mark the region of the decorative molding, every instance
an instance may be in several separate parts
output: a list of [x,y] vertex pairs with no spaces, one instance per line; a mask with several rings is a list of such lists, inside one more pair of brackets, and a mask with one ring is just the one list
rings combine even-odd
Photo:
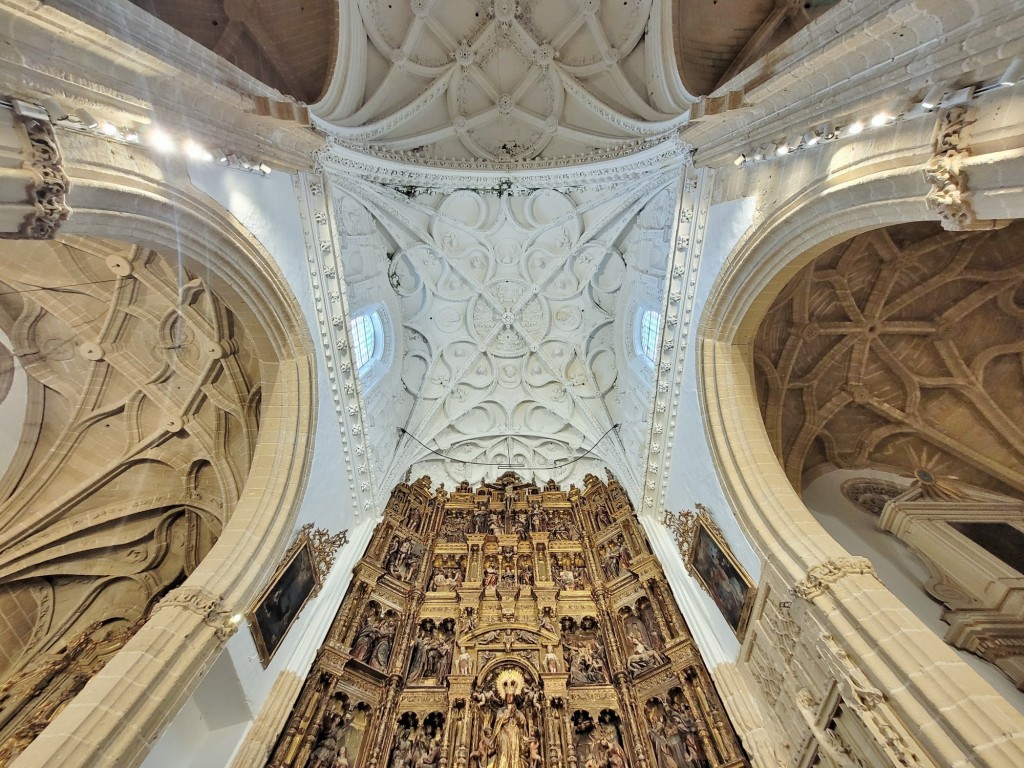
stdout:
[[961,166],[972,156],[963,132],[977,120],[968,118],[969,111],[966,105],[958,105],[939,112],[932,147],[932,154],[923,171],[925,180],[932,185],[925,198],[927,205],[938,213],[943,228],[952,231],[979,230],[999,228],[1009,223],[1004,221],[978,220],[970,202],[971,194],[968,175]]
[[685,360],[694,313],[694,301],[715,173],[707,168],[695,168],[689,162],[683,167],[672,250],[662,303],[663,308],[660,352],[655,364],[655,392],[648,420],[651,426],[644,464],[643,487],[633,490],[642,511],[651,516],[662,507],[669,479],[677,432],[677,425]]
[[339,228],[330,194],[326,192],[330,185],[325,178],[301,173],[296,176],[294,184],[307,248],[307,260],[319,334],[318,340],[330,385],[341,434],[343,458],[355,519],[363,513],[372,514],[377,500],[376,485],[363,418],[364,410],[357,368],[354,363],[349,335],[348,292],[340,253]]
[[866,558],[858,556],[844,556],[827,560],[814,566],[809,569],[805,578],[795,583],[791,589],[793,595],[808,601],[828,591],[829,587],[845,577],[851,575],[869,575],[878,578],[870,561]]
[[35,208],[25,216],[17,233],[0,233],[0,239],[22,239],[45,240],[53,239],[61,225],[71,215],[72,209],[66,204],[66,196],[70,188],[70,181],[63,168],[63,158],[57,140],[53,125],[43,116],[19,109],[20,102],[16,102],[14,112],[16,123],[21,125],[27,137],[28,151],[23,167],[32,174],[27,190],[29,204]]
[[509,165],[478,161],[439,160],[429,165],[417,165],[402,153],[391,153],[377,148],[353,147],[334,138],[326,149],[315,156],[316,168],[321,171],[347,172],[411,195],[424,193],[447,194],[460,190],[497,194],[525,194],[538,189],[558,189],[564,191],[579,189],[593,190],[646,179],[652,173],[689,160],[695,148],[682,140],[676,131],[653,141],[608,152],[594,159],[573,158],[568,161],[542,161]]
[[299,538],[288,551],[290,555],[301,542],[303,536],[307,536],[311,546],[314,568],[317,574],[317,585],[314,589],[313,596],[318,594],[327,576],[334,564],[336,552],[349,541],[347,529],[333,535],[325,529],[315,528],[313,523],[307,523],[300,529]]
[[238,630],[239,622],[231,620],[232,613],[225,609],[222,596],[215,595],[200,587],[179,587],[166,595],[152,610],[152,615],[165,608],[180,608],[200,616],[205,624],[215,629],[218,639],[225,642]]

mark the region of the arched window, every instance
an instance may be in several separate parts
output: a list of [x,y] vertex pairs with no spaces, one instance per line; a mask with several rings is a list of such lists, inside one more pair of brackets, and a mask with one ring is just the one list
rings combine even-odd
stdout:
[[359,315],[352,319],[350,326],[350,330],[353,358],[357,369],[360,374],[364,373],[370,366],[374,360],[380,344],[380,321],[377,311],[369,314]]
[[638,352],[653,363],[656,357],[656,352],[661,323],[660,313],[646,309],[641,315],[638,342]]

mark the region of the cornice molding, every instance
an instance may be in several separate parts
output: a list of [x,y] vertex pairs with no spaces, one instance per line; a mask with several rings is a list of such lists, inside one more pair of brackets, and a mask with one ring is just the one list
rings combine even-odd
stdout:
[[657,516],[663,507],[676,440],[678,412],[682,391],[683,370],[694,312],[694,299],[714,180],[714,171],[707,168],[696,168],[688,163],[683,169],[674,231],[672,237],[673,247],[662,301],[663,315],[660,351],[655,370],[655,394],[649,421],[651,425],[644,471],[642,488],[634,490],[641,511],[646,515]]
[[357,370],[352,361],[348,321],[348,296],[341,259],[333,258],[340,248],[338,228],[330,196],[330,185],[324,177],[300,173],[295,178],[295,188],[306,245],[308,265],[321,349],[341,434],[344,463],[355,519],[363,513],[374,514],[378,486],[375,482],[363,418],[364,411]]
[[672,132],[653,142],[642,142],[591,155],[560,159],[509,164],[448,160],[428,165],[429,159],[424,159],[422,164],[411,162],[406,154],[363,146],[354,146],[333,138],[324,152],[318,153],[315,159],[318,171],[331,171],[352,173],[379,184],[413,193],[430,191],[445,194],[464,189],[498,193],[544,189],[600,188],[642,179],[650,174],[689,161],[694,148],[681,140],[678,132]]

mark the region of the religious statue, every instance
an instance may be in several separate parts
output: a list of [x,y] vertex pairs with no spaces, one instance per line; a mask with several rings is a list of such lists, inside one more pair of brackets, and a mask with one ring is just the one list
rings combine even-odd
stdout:
[[472,657],[464,646],[459,646],[460,650],[460,653],[456,661],[457,673],[460,675],[468,675],[472,673]]
[[[540,487],[509,471],[492,484],[459,483],[458,491],[430,496],[428,482],[399,485],[363,561],[354,568],[353,583],[317,660],[270,760],[254,768],[491,768],[712,768],[747,765],[691,644],[684,624],[672,610],[670,589],[654,563],[645,565],[642,579],[630,569],[630,547],[643,551],[643,532],[620,490],[595,479],[564,494],[553,482]],[[614,600],[594,590],[614,581]],[[636,727],[626,718],[643,717]]]
[[495,744],[495,758],[488,768],[522,768],[522,757],[526,720],[524,714],[516,707],[513,693],[506,693],[505,704],[496,716],[492,730],[494,734]]

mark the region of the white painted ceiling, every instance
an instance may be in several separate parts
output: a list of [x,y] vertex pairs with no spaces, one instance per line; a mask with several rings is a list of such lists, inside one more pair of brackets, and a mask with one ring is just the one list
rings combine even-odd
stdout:
[[314,110],[326,129],[346,144],[414,162],[480,161],[518,164],[537,160],[573,162],[622,151],[663,136],[681,125],[694,98],[685,91],[676,67],[671,40],[670,0],[360,0],[341,4],[342,39],[331,84]]
[[327,161],[342,241],[337,273],[345,275],[349,316],[378,308],[390,330],[381,370],[360,382],[375,485],[389,488],[410,466],[439,480],[479,479],[509,465],[540,480],[577,478],[605,464],[637,489],[648,449],[654,368],[635,353],[633,323],[639,308],[661,309],[681,167],[688,153],[675,136],[694,100],[681,85],[671,44],[670,0],[361,0],[341,5],[342,41],[331,86],[313,110],[332,143]]
[[635,183],[621,183],[593,189],[516,189],[502,193],[465,190],[408,195],[365,179],[349,178],[334,187],[337,217],[343,222],[342,255],[352,314],[374,308],[384,312],[392,332],[389,375],[366,377],[362,384],[377,477],[391,477],[417,462],[433,462],[432,477],[458,480],[494,474],[496,465],[509,463],[544,480],[578,476],[581,466],[561,466],[599,444],[592,460],[624,472],[646,444],[654,369],[635,353],[633,320],[640,306],[659,308],[679,174],[678,163]]

